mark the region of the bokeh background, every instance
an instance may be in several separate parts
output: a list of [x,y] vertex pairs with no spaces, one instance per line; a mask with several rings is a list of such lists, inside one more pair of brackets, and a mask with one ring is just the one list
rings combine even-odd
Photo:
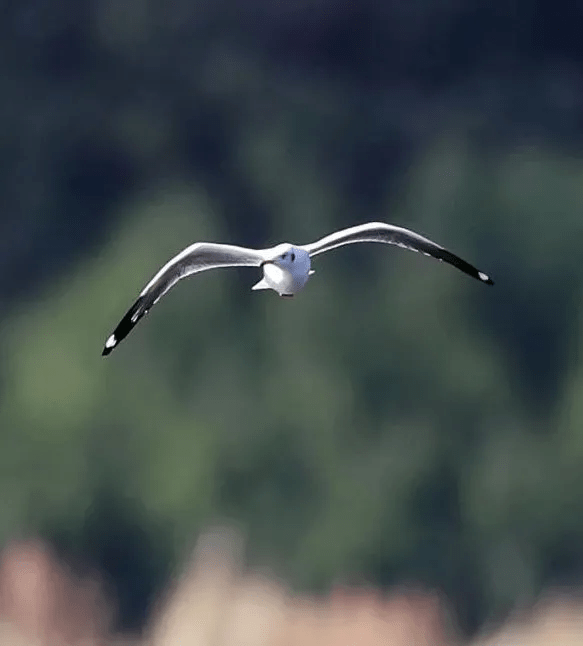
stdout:
[[[139,632],[155,600],[183,564],[201,531],[216,521],[232,523],[246,535],[246,563],[270,571],[296,591],[322,593],[338,584],[371,584],[381,590],[405,583],[437,591],[450,603],[453,620],[466,637],[554,586],[579,585],[583,575],[583,339],[581,245],[583,238],[583,9],[576,3],[552,1],[235,0],[4,0],[0,9],[0,485],[0,541],[41,536],[65,560],[99,570],[116,592],[118,631]],[[377,245],[351,246],[316,259],[316,274],[300,297],[285,302],[272,293],[250,293],[259,273],[251,269],[210,272],[179,284],[108,359],[101,358],[103,342],[148,279],[169,257],[194,240],[221,241],[253,246],[309,242],[336,229],[373,219],[414,228],[491,274],[497,285],[488,289],[453,269],[418,255]]]

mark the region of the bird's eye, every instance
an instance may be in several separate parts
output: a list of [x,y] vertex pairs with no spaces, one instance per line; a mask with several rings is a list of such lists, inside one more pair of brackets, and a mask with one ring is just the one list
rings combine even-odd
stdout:
[[291,260],[292,262],[295,261],[295,254],[293,251],[291,254]]

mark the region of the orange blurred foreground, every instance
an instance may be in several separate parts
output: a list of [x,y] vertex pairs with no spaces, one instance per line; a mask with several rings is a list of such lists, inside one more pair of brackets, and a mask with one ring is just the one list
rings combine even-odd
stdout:
[[438,597],[419,593],[401,594],[386,598],[373,591],[361,590],[337,590],[325,598],[291,596],[283,585],[256,574],[241,573],[241,565],[237,558],[237,540],[231,533],[208,533],[201,540],[192,566],[177,585],[153,627],[151,642],[153,646],[223,644],[227,646],[351,646],[357,644],[364,646],[438,646],[446,644],[440,604]]
[[[50,548],[41,541],[14,542],[5,547],[0,556],[0,646],[15,646],[259,646],[446,646],[460,643],[452,633],[442,600],[435,594],[416,592],[394,592],[387,596],[370,589],[336,589],[326,597],[292,596],[283,584],[243,569],[242,542],[237,532],[217,530],[201,536],[191,562],[152,612],[146,636],[140,640],[111,635],[115,606],[97,572],[78,576],[60,562]],[[472,646],[535,646],[583,644],[583,604],[573,596],[554,595],[540,602],[528,612],[512,618],[494,634],[471,641]]]
[[5,547],[0,557],[0,615],[3,621],[0,641],[1,645],[36,644],[44,646],[64,646],[68,644],[81,644],[92,646],[104,644],[113,616],[112,611],[113,605],[106,599],[99,576],[95,573],[82,577],[76,576],[60,562],[46,544],[39,541],[24,541],[12,543]]

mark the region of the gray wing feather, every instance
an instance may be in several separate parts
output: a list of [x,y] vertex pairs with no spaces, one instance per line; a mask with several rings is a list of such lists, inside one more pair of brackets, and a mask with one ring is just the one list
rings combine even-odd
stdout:
[[181,279],[202,271],[216,268],[240,266],[260,266],[265,259],[265,251],[223,244],[202,242],[194,244],[186,248],[162,267],[141,292],[139,296],[144,296],[150,293],[154,298],[151,304],[155,304],[163,295]]

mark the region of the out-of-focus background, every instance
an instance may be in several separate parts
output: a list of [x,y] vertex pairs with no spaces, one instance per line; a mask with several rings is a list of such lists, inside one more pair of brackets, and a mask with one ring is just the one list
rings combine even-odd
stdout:
[[[0,547],[5,547],[4,598],[13,598],[23,571],[40,597],[61,570],[75,579],[71,599],[88,580],[103,595],[108,635],[142,635],[189,562],[200,535],[219,522],[242,534],[239,562],[294,594],[330,600],[337,585],[381,595],[427,595],[439,606],[446,639],[471,639],[523,608],[533,608],[551,590],[575,590],[583,578],[583,311],[583,40],[583,10],[575,2],[492,2],[287,0],[20,0],[3,2],[0,12]],[[168,258],[195,240],[221,241],[253,246],[309,242],[334,230],[369,220],[382,220],[412,228],[459,254],[497,280],[492,289],[426,257],[378,245],[352,246],[316,259],[316,276],[292,302],[249,290],[259,273],[250,269],[210,272],[178,285],[106,361],[100,356],[104,341],[147,280]],[[5,600],[5,614],[18,624],[18,612]]]

